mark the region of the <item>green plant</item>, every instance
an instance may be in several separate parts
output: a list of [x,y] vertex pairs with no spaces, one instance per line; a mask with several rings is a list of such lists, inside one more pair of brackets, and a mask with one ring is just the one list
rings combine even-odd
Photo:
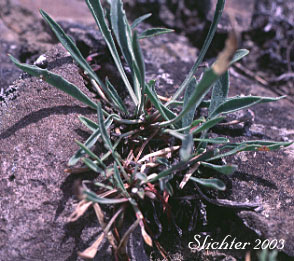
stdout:
[[[225,175],[230,175],[237,169],[236,165],[221,165],[219,160],[242,151],[274,150],[291,144],[291,142],[277,142],[256,140],[238,143],[232,143],[225,137],[209,138],[208,131],[225,119],[225,115],[261,103],[276,101],[284,97],[275,98],[254,96],[238,97],[228,97],[229,83],[228,67],[249,53],[245,49],[236,50],[237,43],[235,34],[231,33],[227,41],[224,51],[220,53],[214,64],[205,71],[201,79],[197,80],[194,75],[199,66],[202,62],[215,33],[226,0],[218,0],[215,15],[205,42],[194,65],[176,93],[164,104],[156,92],[156,81],[146,82],[144,59],[139,43],[140,39],[172,31],[164,28],[149,29],[140,34],[135,30],[139,23],[148,18],[150,14],[137,18],[130,26],[126,17],[121,0],[110,0],[110,13],[107,18],[99,0],[85,0],[103,36],[133,104],[131,106],[126,104],[108,78],[104,81],[94,72],[72,40],[48,14],[41,10],[41,14],[59,40],[90,79],[100,98],[97,102],[93,101],[73,84],[48,70],[21,63],[11,56],[11,60],[24,71],[43,80],[74,97],[96,111],[98,119],[97,123],[80,115],[80,120],[93,134],[83,143],[77,142],[80,148],[68,162],[71,167],[81,160],[91,170],[99,174],[99,178],[90,190],[88,181],[83,183],[82,198],[76,210],[71,217],[72,221],[80,217],[89,207],[93,206],[103,231],[94,244],[80,255],[84,257],[94,257],[104,237],[107,237],[117,258],[127,258],[126,246],[130,233],[139,225],[145,242],[151,246],[154,240],[159,249],[159,245],[147,223],[143,207],[146,198],[151,202],[160,202],[162,212],[171,220],[173,215],[168,202],[177,189],[184,191],[187,183],[197,187],[199,185],[204,187],[222,191],[226,188],[225,183],[219,178],[210,178],[203,175],[204,170],[209,169]],[[123,236],[119,235],[117,228],[123,220],[125,211],[131,207],[137,218]],[[109,223],[105,223],[101,204],[114,205],[115,212]],[[196,110],[200,107],[207,107],[207,116],[195,118]],[[92,150],[95,144],[103,144],[105,151],[97,156]],[[131,77],[127,76],[119,51],[131,72]],[[204,100],[208,93],[212,89],[211,100]],[[103,109],[103,105],[111,105],[111,109]],[[185,98],[179,100],[183,92]]]
[[277,259],[278,252],[276,250],[272,251],[267,250],[269,249],[265,249],[260,252],[258,257],[259,261],[276,261]]

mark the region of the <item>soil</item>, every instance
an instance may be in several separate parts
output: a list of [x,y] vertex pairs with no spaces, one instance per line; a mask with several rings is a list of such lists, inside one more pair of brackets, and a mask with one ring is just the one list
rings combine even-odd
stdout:
[[[83,1],[73,0],[66,13],[61,12],[66,1],[61,1],[48,5],[47,1],[6,1],[0,0],[0,29],[5,37],[0,42],[1,51],[0,136],[1,141],[0,150],[1,156],[0,169],[2,180],[0,186],[1,197],[0,236],[0,260],[78,260],[77,251],[83,250],[97,237],[99,230],[92,211],[75,224],[68,224],[67,219],[77,202],[72,195],[72,186],[76,179],[93,179],[93,175],[65,177],[63,171],[69,158],[77,148],[73,140],[85,140],[88,134],[81,126],[76,115],[81,114],[94,119],[95,113],[40,80],[22,74],[20,79],[13,83],[19,76],[19,70],[15,69],[3,53],[9,52],[24,62],[32,62],[41,54],[49,50],[46,54],[48,68],[72,81],[90,95],[79,70],[60,45],[54,46],[57,42],[34,10],[38,7],[47,8],[58,19],[63,20],[62,25],[75,41],[85,56],[94,53],[101,54],[99,62],[104,65],[99,74],[106,75],[114,70],[105,46],[90,19]],[[177,231],[166,231],[159,240],[174,260],[244,260],[249,251],[208,251],[192,252],[187,246],[193,239],[194,234],[209,235],[219,242],[228,234],[240,241],[254,243],[256,239],[282,239],[286,242],[278,260],[292,260],[294,255],[293,222],[294,199],[292,166],[294,151],[293,146],[280,152],[241,153],[227,161],[239,164],[239,170],[230,179],[223,177],[229,189],[218,197],[241,202],[255,202],[263,207],[257,212],[217,207],[202,199],[199,207],[202,212],[195,229],[180,236]],[[277,94],[289,94],[288,99],[271,104],[259,105],[246,112],[253,116],[242,125],[215,131],[239,141],[249,139],[294,140],[292,68],[292,33],[294,18],[287,12],[290,1],[251,1],[252,12],[247,12],[244,21],[252,20],[250,28],[245,22],[242,29],[243,47],[248,47],[253,54],[231,70],[231,87],[230,96],[244,94],[261,95],[273,97]],[[168,25],[175,28],[178,34],[172,34],[142,41],[148,79],[157,79],[159,93],[169,97],[182,81],[197,56],[199,46],[207,29],[211,16],[206,5],[200,7],[188,1],[140,1],[126,1],[131,15],[152,10],[156,14],[151,23],[158,25]],[[148,257],[144,253],[143,245],[139,235],[135,233],[129,247],[133,260],[161,260],[159,253],[153,249],[146,249]],[[221,48],[228,32],[225,19],[216,36],[217,43],[212,46],[208,55],[212,59]],[[111,260],[111,250],[105,245],[94,260]],[[256,260],[258,251],[251,250],[251,260]],[[234,114],[230,120],[238,119],[244,115]],[[19,25],[17,17],[22,17],[23,23]],[[197,23],[193,22],[193,16],[197,16]],[[78,16],[80,23],[73,22]],[[188,204],[184,211],[190,212]]]

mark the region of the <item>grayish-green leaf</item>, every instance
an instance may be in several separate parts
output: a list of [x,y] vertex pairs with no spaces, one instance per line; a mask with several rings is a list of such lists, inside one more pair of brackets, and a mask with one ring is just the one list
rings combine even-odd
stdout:
[[104,121],[103,116],[101,105],[101,104],[99,101],[97,104],[97,112],[99,128],[101,135],[103,141],[106,148],[107,149],[111,151],[113,154],[114,150],[111,141],[106,129]]
[[186,77],[184,81],[176,92],[173,96],[171,100],[167,104],[167,105],[171,103],[178,98],[183,91],[184,91],[194,75],[199,66],[202,62],[205,55],[208,49],[215,34],[217,27],[218,24],[222,14],[225,2],[225,0],[218,0],[215,11],[213,20],[208,33],[206,37],[205,41],[201,49],[197,59],[195,63]]
[[222,75],[216,82],[212,90],[211,100],[209,108],[209,113],[213,112],[216,108],[226,100],[228,95],[229,89],[229,71],[228,71]]
[[106,22],[105,15],[103,9],[101,5],[100,0],[86,0],[86,2],[100,30],[103,35],[112,56],[121,76],[130,95],[132,99],[136,106],[138,105],[138,100],[127,77],[125,73],[119,56],[114,42],[110,31]]
[[[183,108],[185,108],[187,105],[191,95],[196,88],[197,86],[197,81],[195,77],[193,77],[191,81],[189,83],[186,90],[184,98]],[[183,128],[189,126],[193,121],[196,109],[197,104],[195,103],[187,113],[183,116],[182,121],[182,126]],[[189,129],[185,132],[188,133]]]
[[[88,138],[84,144],[88,149],[92,149],[91,148],[101,136],[100,129],[96,129],[96,131]],[[79,160],[85,153],[86,152],[82,149],[79,149],[71,158],[68,163],[69,166],[72,166],[76,164]],[[107,118],[105,122],[106,128],[108,129],[112,123],[112,119],[111,118]]]
[[131,31],[129,30],[128,25],[127,19],[125,15],[125,11],[123,9],[123,5],[121,0],[112,0],[111,3],[111,14],[110,12],[111,23],[112,29],[115,35],[117,41],[120,47],[121,51],[129,66],[132,70],[133,59],[132,40],[132,38]]
[[165,28],[150,28],[152,29],[148,29],[144,31],[140,34],[138,38],[141,39],[147,38],[150,37],[157,36],[163,34],[174,32],[174,30]]
[[119,109],[126,114],[128,114],[128,112],[121,98],[114,87],[108,79],[106,79],[106,85],[109,91],[109,93],[113,102],[118,108]]
[[90,77],[94,79],[102,88],[106,93],[107,96],[108,94],[104,84],[90,66],[84,58],[79,50],[69,36],[67,36],[65,32],[63,30],[46,12],[42,10],[40,10],[40,12],[42,16],[49,25],[56,36],[61,43],[65,48],[71,55],[72,57],[77,63],[80,66],[88,73]]
[[245,49],[238,49],[235,53],[230,63],[230,66],[235,63],[242,59],[244,57],[249,54],[249,50]]
[[98,125],[95,122],[88,118],[80,115],[79,118],[80,121],[88,128],[93,132],[94,132],[98,129]]
[[143,15],[134,20],[131,26],[131,29],[134,29],[141,23],[145,20],[152,16],[152,14],[150,13]]
[[180,151],[180,156],[182,161],[187,161],[190,157],[192,154],[193,149],[194,145],[193,138],[192,134],[186,134],[184,140],[182,141],[182,145]]
[[35,77],[42,77],[40,78],[55,87],[63,91],[92,108],[96,108],[96,104],[85,94],[75,85],[69,82],[60,76],[45,69],[42,69],[38,67],[33,65],[29,65],[21,63],[13,57],[14,56],[9,55],[10,58],[15,65],[24,71]]
[[193,130],[191,130],[191,133],[194,134],[200,133],[204,131],[208,130],[216,125],[224,119],[224,117],[217,117],[219,118],[214,118],[207,121],[200,126]]
[[126,198],[120,198],[116,199],[114,198],[112,199],[108,198],[104,198],[97,196],[97,194],[91,191],[87,190],[85,190],[84,193],[86,195],[86,199],[89,201],[96,202],[100,204],[118,204],[130,201]]
[[210,168],[219,172],[226,175],[230,175],[234,173],[237,170],[238,166],[233,164],[229,164],[222,166],[209,163],[205,162],[201,162],[201,166],[202,165],[206,167]]
[[210,68],[210,69],[205,72],[202,78],[195,89],[191,95],[189,100],[186,105],[182,110],[180,114],[175,118],[173,120],[164,122],[159,124],[159,126],[166,126],[174,123],[182,119],[182,118],[191,108],[195,106],[197,108],[204,98],[210,89],[212,84],[220,77]]
[[230,141],[227,138],[219,137],[215,138],[209,138],[205,139],[199,138],[195,138],[192,140],[196,141],[208,143],[213,144],[220,144],[227,143]]
[[97,166],[97,164],[91,160],[87,158],[83,158],[83,162],[93,171],[97,173],[103,173],[103,170]]
[[144,104],[145,83],[145,66],[143,54],[138,41],[137,34],[138,33],[134,32],[133,37],[133,43],[132,43],[134,54],[135,62],[138,67],[139,72],[138,79],[140,84],[141,90],[140,94],[138,91],[137,93],[141,95],[140,100],[141,102],[139,110],[139,114]]
[[170,120],[176,117],[176,116],[173,112],[163,105],[157,96],[156,92],[153,91],[153,87],[154,87],[156,82],[155,81],[151,81],[147,84],[146,85],[145,92],[150,100],[151,102],[160,113],[164,119],[169,120]]
[[204,179],[200,178],[190,177],[190,180],[195,182],[203,186],[208,188],[212,188],[218,190],[223,191],[227,188],[226,187],[224,183],[224,182],[218,179]]
[[254,96],[246,96],[244,97],[237,97],[231,98],[226,101],[220,105],[212,112],[210,116],[213,117],[219,114],[225,114],[233,112],[250,107],[257,104],[262,103],[277,101],[285,97],[286,96],[282,96],[277,98],[266,97]]
[[81,147],[81,148],[84,152],[94,159],[105,169],[106,169],[106,166],[98,156],[91,151],[83,144],[78,141],[75,142]]

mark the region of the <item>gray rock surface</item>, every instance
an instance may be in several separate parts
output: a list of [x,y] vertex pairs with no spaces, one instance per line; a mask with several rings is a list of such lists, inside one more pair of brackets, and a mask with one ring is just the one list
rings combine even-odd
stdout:
[[[81,114],[90,116],[94,113],[73,99],[38,79],[32,78],[25,74],[21,80],[17,81],[14,85],[17,90],[17,98],[1,108],[0,124],[1,132],[0,136],[1,142],[0,149],[1,157],[0,166],[1,180],[0,184],[1,200],[0,234],[1,239],[0,260],[76,260],[76,250],[81,250],[87,246],[87,240],[91,240],[93,235],[98,232],[98,228],[89,229],[96,225],[89,221],[75,224],[67,225],[67,219],[73,210],[72,191],[72,184],[75,177],[69,177],[64,172],[68,160],[77,148],[74,139],[83,139],[88,135],[82,128],[77,116]],[[79,86],[83,91],[87,92],[77,68],[62,47],[56,47],[46,54],[49,68]]]
[[[294,218],[292,213],[294,213],[294,174],[293,170],[294,150],[294,144],[282,150],[274,152],[259,152],[253,153],[243,152],[235,156],[231,161],[239,165],[239,170],[233,175],[231,199],[244,202],[245,201],[255,202],[261,204],[263,209],[257,213],[245,211],[241,211],[239,215],[246,225],[257,233],[262,238],[285,240],[284,252],[291,256],[294,256]],[[263,139],[281,141],[285,141],[294,140],[294,105],[289,101],[284,99],[277,102],[255,106],[252,110],[255,116],[254,122],[249,129],[249,135],[246,139]],[[232,93],[236,94],[239,93],[274,97],[273,92],[245,78],[240,77],[232,79]],[[245,140],[242,136],[239,140]]]

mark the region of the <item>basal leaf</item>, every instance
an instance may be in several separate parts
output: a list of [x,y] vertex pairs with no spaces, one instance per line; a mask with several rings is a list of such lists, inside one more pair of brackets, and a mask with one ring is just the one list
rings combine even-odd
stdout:
[[247,55],[249,54],[249,50],[245,49],[238,49],[235,53],[230,63],[230,65],[231,65],[237,62]]
[[189,100],[181,112],[177,117],[170,121],[160,123],[159,126],[166,126],[174,123],[182,119],[182,118],[192,107],[196,107],[197,108],[208,92],[210,90],[211,86],[219,77],[218,75],[214,73],[214,72],[211,68],[205,72],[202,78],[195,89],[191,95]]
[[125,73],[119,56],[114,42],[110,31],[106,22],[105,15],[103,9],[101,5],[100,0],[86,0],[86,2],[100,30],[103,35],[108,47],[111,54],[118,69],[121,76],[130,95],[132,99],[136,106],[138,105],[138,100],[127,77]]
[[237,165],[228,164],[223,166],[213,164],[205,162],[201,162],[201,166],[202,165],[206,167],[210,168],[219,172],[226,175],[230,175],[236,171],[238,167]]
[[87,158],[84,158],[83,161],[91,170],[97,173],[103,173],[103,170],[97,166],[97,164],[91,160]]
[[182,161],[186,161],[191,157],[194,145],[193,138],[192,134],[186,134],[184,140],[182,141],[182,145],[180,151],[180,156]]
[[130,201],[126,198],[104,198],[97,196],[97,194],[91,191],[87,190],[85,190],[84,193],[86,195],[86,199],[89,201],[96,202],[100,204],[119,204]]
[[134,32],[133,37],[132,47],[133,47],[135,62],[138,68],[139,72],[138,78],[140,85],[140,91],[141,92],[137,91],[138,95],[141,95],[140,100],[141,104],[140,105],[139,113],[143,107],[144,103],[145,83],[145,66],[143,54],[138,41],[137,34],[138,33]]
[[142,39],[150,37],[157,36],[162,34],[171,33],[169,32],[174,32],[174,30],[165,28],[150,28],[152,29],[148,29],[142,32],[138,37],[140,39]]
[[106,166],[98,156],[91,151],[83,144],[78,141],[75,142],[80,146],[82,150],[92,158],[96,160],[105,170],[106,168]]
[[108,79],[107,77],[106,81],[106,85],[109,91],[110,96],[111,96],[113,102],[118,108],[119,109],[126,114],[128,114],[128,112],[121,98],[114,87]]
[[[189,83],[186,90],[184,98],[183,108],[185,108],[187,105],[191,95],[196,88],[197,86],[197,81],[195,77],[193,77],[191,81]],[[192,122],[194,118],[195,113],[197,104],[195,103],[187,113],[183,116],[182,121],[182,126],[183,128],[189,126]],[[188,131],[189,130],[185,131],[188,132]]]
[[151,81],[147,84],[146,85],[145,92],[150,100],[151,102],[160,113],[164,119],[169,120],[170,120],[176,117],[176,116],[173,112],[163,105],[162,104],[158,97],[156,93],[152,90],[155,84],[155,81]]
[[227,143],[230,141],[227,138],[219,137],[215,138],[209,138],[205,139],[199,138],[194,138],[193,140],[195,141],[207,143],[214,144],[220,144]]
[[104,121],[103,116],[101,105],[101,104],[99,101],[97,104],[97,112],[99,128],[101,135],[103,141],[106,148],[107,149],[111,151],[113,154],[114,150],[111,141],[106,129]]
[[108,94],[104,84],[90,66],[84,58],[79,50],[69,36],[67,36],[65,32],[63,30],[46,12],[42,10],[40,10],[40,12],[45,21],[47,22],[58,39],[68,52],[70,53],[72,57],[77,63],[80,66],[88,73],[90,77],[96,81],[106,93],[107,96]]
[[214,118],[209,120],[205,122],[200,126],[195,129],[192,129],[190,132],[193,134],[195,134],[203,132],[207,130],[208,130],[216,125],[224,119],[224,117],[217,117],[219,118]]
[[222,75],[216,82],[213,87],[212,91],[211,100],[209,108],[209,113],[213,112],[219,105],[226,101],[228,95],[229,87],[229,71],[228,71]]
[[141,23],[145,20],[152,16],[152,14],[150,13],[143,15],[134,20],[131,26],[131,29],[134,29]]
[[266,97],[254,96],[247,96],[243,97],[237,97],[231,98],[224,102],[220,105],[212,112],[210,116],[213,117],[219,114],[225,114],[233,112],[250,107],[256,104],[269,102],[276,101],[277,101],[285,97],[286,96],[282,96],[277,98]]
[[226,188],[226,186],[221,180],[217,179],[204,179],[200,178],[190,177],[190,180],[195,182],[203,186],[208,188],[212,188],[217,190],[224,191]]
[[80,115],[79,118],[80,121],[88,128],[93,132],[94,132],[98,129],[98,125],[95,122],[88,118]]
[[225,2],[225,0],[218,0],[215,11],[212,23],[209,30],[204,43],[201,49],[197,59],[195,63],[179,88],[173,96],[170,102],[167,103],[167,105],[171,103],[178,98],[183,91],[184,91],[194,75],[200,64],[201,64],[206,53],[216,32],[217,26],[222,15],[223,10]]
[[[84,144],[88,149],[92,149],[91,148],[101,136],[100,129],[96,129],[96,131],[88,138]],[[68,163],[69,166],[72,166],[76,164],[79,160],[85,153],[86,152],[82,149],[79,149],[71,158]],[[112,119],[111,118],[107,118],[105,122],[106,128],[108,129],[112,123]]]
[[9,55],[10,58],[15,65],[24,71],[35,77],[42,77],[40,78],[55,87],[63,91],[71,96],[87,105],[92,108],[95,108],[96,106],[95,102],[94,102],[75,85],[69,82],[62,77],[45,69],[42,69],[38,67],[33,65],[29,65],[22,63],[21,63],[13,57],[14,56]]

